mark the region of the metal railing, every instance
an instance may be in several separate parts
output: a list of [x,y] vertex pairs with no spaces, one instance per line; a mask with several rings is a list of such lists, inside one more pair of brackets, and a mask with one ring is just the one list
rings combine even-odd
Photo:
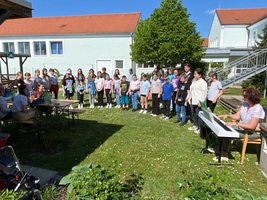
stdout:
[[218,77],[218,78],[222,83],[223,89],[240,82],[266,70],[267,70],[267,48],[265,49],[259,50],[252,52],[254,53],[249,53],[249,55],[244,56],[228,64],[221,69],[221,70],[217,71]]

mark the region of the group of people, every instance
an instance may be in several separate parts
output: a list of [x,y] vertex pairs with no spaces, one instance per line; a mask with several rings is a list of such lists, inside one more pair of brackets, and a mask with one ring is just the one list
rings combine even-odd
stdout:
[[[163,105],[163,114],[160,118],[168,121],[170,116],[170,112],[176,112],[177,120],[173,123],[180,123],[179,126],[184,126],[186,123],[186,115],[194,125],[187,130],[192,130],[196,133],[200,132],[201,119],[197,116],[201,110],[201,106],[200,102],[206,102],[208,108],[213,112],[216,106],[217,101],[222,94],[222,84],[217,78],[216,72],[208,72],[209,82],[205,82],[203,70],[198,68],[191,72],[191,64],[185,64],[182,72],[177,69],[169,68],[166,75],[163,69],[159,69],[159,73],[153,72],[150,81],[146,74],[142,73],[139,80],[130,68],[129,74],[121,76],[117,68],[112,78],[107,72],[105,68],[95,74],[92,68],[86,78],[83,73],[82,69],[78,69],[77,75],[73,77],[71,68],[67,70],[62,80],[62,86],[63,94],[67,100],[72,100],[76,89],[79,108],[83,108],[84,98],[84,94],[88,94],[89,98],[90,108],[94,108],[97,96],[98,108],[103,108],[104,104],[104,95],[106,98],[106,108],[111,108],[113,103],[112,98],[114,92],[116,108],[122,108],[122,110],[129,110],[129,102],[132,101],[132,112],[137,112],[139,101],[141,105],[140,113],[147,114],[148,110],[148,98],[152,98],[152,116],[158,116],[160,108]],[[24,80],[22,73],[18,72],[15,83],[18,87],[19,94],[15,98],[11,109],[7,107],[7,104],[3,97],[5,91],[3,85],[0,83],[0,119],[3,120],[12,118],[16,120],[26,120],[33,117],[36,109],[26,109],[29,104],[29,97],[42,98],[42,94],[44,90],[50,91],[57,100],[59,88],[57,78],[52,68],[48,73],[47,69],[43,69],[41,78],[39,70],[35,70],[35,75],[32,82],[30,73],[25,73]],[[227,126],[233,126],[240,134],[240,138],[244,137],[244,129],[250,129],[249,136],[249,140],[260,137],[258,132],[253,131],[265,117],[264,111],[260,103],[260,94],[255,88],[249,88],[243,91],[244,102],[240,110],[235,115],[222,115],[217,117],[228,118],[241,121],[226,123]],[[226,139],[223,142],[223,155],[222,160],[228,161],[228,153],[230,145],[230,140]],[[219,160],[216,156],[213,160]],[[76,82],[76,88],[73,86]]]

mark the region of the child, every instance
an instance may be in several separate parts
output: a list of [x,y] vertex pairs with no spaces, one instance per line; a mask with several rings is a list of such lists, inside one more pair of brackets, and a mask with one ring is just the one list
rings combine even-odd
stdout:
[[182,113],[182,121],[179,126],[184,126],[186,123],[186,107],[185,107],[187,104],[187,98],[185,98],[189,95],[190,89],[189,91],[189,86],[186,82],[187,78],[185,73],[182,73],[180,76],[180,80],[178,84],[178,88],[176,98],[175,97],[176,108],[177,120],[173,123],[179,123],[180,121],[180,113]]
[[25,85],[27,85],[29,94],[29,97],[31,97],[31,94],[33,93],[33,89],[32,86],[33,88],[33,83],[30,79],[31,75],[30,73],[25,73],[24,82]]
[[154,78],[154,75],[158,73],[155,71],[154,72],[153,70],[152,75],[150,79],[150,82],[151,84]]
[[103,100],[104,88],[103,90],[104,86],[104,78],[102,78],[102,75],[101,71],[98,71],[97,76],[95,80],[95,86],[97,90],[98,98],[98,108],[103,108]]
[[93,71],[89,72],[88,78],[86,80],[86,91],[89,95],[89,98],[90,108],[94,108],[95,93],[96,91],[95,84],[95,80],[93,72],[91,72]]
[[114,76],[115,75],[117,75],[119,80],[120,78],[121,80],[121,76],[118,68],[117,70],[116,68]]
[[162,89],[162,85],[160,79],[159,81],[157,73],[154,73],[153,79],[151,85],[152,102],[152,112],[151,116],[158,116],[159,114],[159,103]]
[[172,97],[171,104],[172,102],[171,108],[172,106],[172,111],[170,112],[174,112],[176,107],[175,103],[175,99],[177,95],[177,93],[178,87],[177,89],[179,78],[180,80],[180,76],[178,74],[178,70],[176,67],[174,70],[174,75],[171,79],[171,83],[173,84],[174,90]]
[[[66,97],[66,100],[72,100],[73,98],[74,92],[75,92],[74,88],[75,78],[74,80],[73,75],[71,78],[71,73],[70,71],[66,71],[65,75],[62,81],[62,86],[63,92]],[[69,109],[73,109],[72,104],[71,106],[70,104]]]
[[114,87],[114,91],[116,103],[116,108],[120,108],[121,107],[120,104],[120,79],[116,73],[115,72],[113,83]]
[[129,87],[130,83],[126,80],[126,76],[124,76],[126,75],[122,76],[122,80],[120,86],[120,94],[121,98],[122,110],[125,110],[125,103],[127,108],[126,109],[128,112],[129,108],[129,95],[128,97],[129,91]]
[[165,119],[163,120],[167,121],[169,120],[170,108],[170,103],[172,96],[173,90],[174,92],[173,85],[169,83],[169,77],[165,77],[164,80],[165,82],[162,88],[163,94],[163,113],[164,115],[159,119]]
[[19,86],[24,84],[23,77],[23,76],[22,72],[17,72],[17,75],[15,81],[15,85],[19,87]]
[[50,74],[49,75],[51,84],[50,89],[51,95],[53,91],[54,93],[55,99],[59,98],[58,97],[58,92],[59,88],[56,75],[54,73],[54,69],[50,68],[49,71]]
[[[162,84],[163,87],[164,82],[164,78],[165,76],[164,71],[165,70],[161,69],[159,71],[159,78]],[[162,94],[161,92],[160,103],[160,107],[164,106],[162,104],[163,101],[162,98]]]
[[174,77],[173,70],[173,68],[169,68],[168,71],[169,82],[171,82],[172,77]]
[[127,76],[127,81],[130,82],[132,81],[133,74],[133,70],[131,69],[129,69],[129,74]]
[[47,69],[45,67],[42,71],[43,76],[42,77],[42,82],[44,85],[45,90],[49,91],[51,86],[51,83],[50,78],[47,73]]
[[106,68],[104,66],[102,69],[102,77],[105,81],[106,79],[107,72],[106,74]]
[[217,80],[217,73],[215,72],[209,72],[209,74],[208,75],[211,82],[211,84],[210,88],[208,92],[207,104],[207,108],[208,106],[212,112],[213,112],[216,106],[217,102],[217,101],[219,98],[223,93],[222,89],[222,85],[220,81]]
[[78,109],[81,109],[79,108],[83,109],[84,92],[86,90],[84,82],[84,78],[83,74],[79,74],[77,80],[77,84],[76,88],[77,92],[77,99],[79,100],[78,105]]
[[138,102],[139,90],[140,90],[139,81],[137,79],[136,75],[134,74],[132,78],[133,79],[130,83],[130,91],[132,98],[132,105],[133,107],[132,112],[136,112],[137,110],[138,103],[137,100]]
[[42,96],[44,88],[44,84],[42,83],[38,83],[37,89],[34,93],[34,97],[37,98],[43,98],[43,96]]
[[[91,69],[90,68],[89,73],[92,72],[94,81],[96,77],[96,76],[93,69]],[[97,102],[96,97],[97,90],[95,90],[94,99],[95,102]]]
[[81,75],[85,81],[85,77],[83,73],[81,68],[79,68],[78,71],[78,73],[75,77],[75,78],[78,82],[79,75]]
[[34,81],[34,91],[37,91],[38,87],[38,83],[42,83],[42,78],[38,76],[40,76],[40,70],[36,69],[38,70],[35,70],[35,75],[33,79]]
[[112,106],[111,101],[112,103],[111,97],[113,90],[113,82],[110,78],[109,74],[106,74],[106,80],[104,82],[104,93],[106,96],[107,100],[107,104],[106,108],[111,108]]
[[[150,84],[148,80],[147,82],[147,76],[145,73],[143,76],[143,80],[140,84],[140,91],[139,95],[141,98],[141,111],[138,113],[141,113],[146,114],[147,112],[148,103],[147,102],[149,94],[149,92]],[[145,111],[144,109],[145,106]]]
[[5,94],[5,89],[2,83],[0,83],[0,119],[1,121],[10,119],[14,118],[12,116],[12,112],[11,108],[8,108],[7,105],[7,101],[3,98],[4,92]]

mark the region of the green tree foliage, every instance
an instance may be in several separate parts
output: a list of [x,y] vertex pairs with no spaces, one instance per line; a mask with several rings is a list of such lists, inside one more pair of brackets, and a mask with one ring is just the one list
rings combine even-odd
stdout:
[[[262,72],[254,76],[243,82],[242,87],[245,88],[252,87],[256,88],[261,92],[259,93],[263,94],[265,83],[264,85],[265,80],[266,72]],[[258,34],[258,39],[259,37],[260,41],[256,41],[256,45],[253,48],[254,51],[261,49],[263,49],[267,48],[267,23],[263,29],[263,34],[262,36]]]
[[200,37],[200,33],[196,31],[196,26],[195,22],[190,22],[189,18],[191,14],[187,13],[187,9],[183,7],[181,1],[173,0],[162,0],[161,6],[155,9],[149,18],[139,21],[137,28],[134,33],[134,42],[131,46],[132,51],[131,54],[133,60],[137,63],[146,63],[150,65],[156,65],[158,70],[164,67],[174,67],[180,63],[200,61],[203,55],[204,49],[202,46],[203,41]]

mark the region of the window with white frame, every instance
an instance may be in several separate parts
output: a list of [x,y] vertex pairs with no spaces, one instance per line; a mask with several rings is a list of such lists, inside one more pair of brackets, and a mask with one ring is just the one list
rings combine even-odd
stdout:
[[30,43],[28,42],[18,42],[18,53],[21,54],[30,54]]
[[8,43],[3,43],[3,51],[7,53],[9,52],[13,52],[14,54],[15,51],[14,42],[6,42]]
[[42,41],[40,42],[34,42],[34,55],[46,55],[46,42]]
[[115,60],[115,68],[118,69],[123,69],[123,63],[124,65],[123,60]]
[[63,53],[63,47],[62,42],[51,42],[51,54],[54,55],[62,55]]
[[137,67],[140,68],[148,68],[146,69],[150,68],[151,69],[152,68],[153,70],[154,66],[151,66],[146,63],[142,64],[137,64]]
[[256,45],[257,37],[258,33],[257,35],[257,31],[253,31],[252,45],[252,46]]

